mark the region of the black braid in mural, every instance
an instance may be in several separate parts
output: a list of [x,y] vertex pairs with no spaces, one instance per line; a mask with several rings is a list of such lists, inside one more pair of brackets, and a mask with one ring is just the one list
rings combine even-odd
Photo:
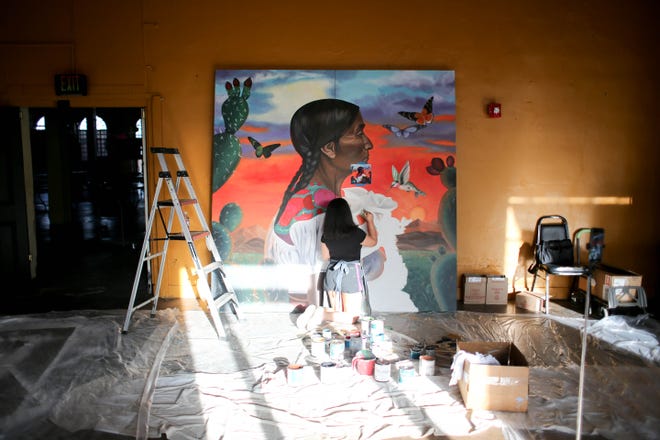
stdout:
[[290,133],[292,143],[295,149],[302,158],[302,164],[293,177],[284,194],[283,199],[275,219],[275,224],[279,220],[293,194],[305,188],[310,182],[319,165],[323,147],[330,142],[334,142],[337,149],[339,139],[351,125],[359,113],[359,106],[339,99],[322,99],[307,103],[298,109],[291,118]]

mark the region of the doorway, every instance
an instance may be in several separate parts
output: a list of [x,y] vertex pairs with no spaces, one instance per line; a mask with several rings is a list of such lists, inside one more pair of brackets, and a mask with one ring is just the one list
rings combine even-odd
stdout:
[[[143,113],[141,108],[72,108],[65,104],[54,108],[29,108],[37,251],[36,278],[31,292],[38,295],[40,307],[45,310],[98,309],[127,308],[145,231],[145,187],[143,133]],[[141,279],[141,295],[146,293],[146,282]]]

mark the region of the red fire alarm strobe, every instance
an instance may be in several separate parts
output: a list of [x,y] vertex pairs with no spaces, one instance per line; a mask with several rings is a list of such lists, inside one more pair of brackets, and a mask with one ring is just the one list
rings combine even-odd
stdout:
[[487,112],[489,117],[492,118],[500,118],[501,116],[501,104],[499,103],[489,103],[487,106]]

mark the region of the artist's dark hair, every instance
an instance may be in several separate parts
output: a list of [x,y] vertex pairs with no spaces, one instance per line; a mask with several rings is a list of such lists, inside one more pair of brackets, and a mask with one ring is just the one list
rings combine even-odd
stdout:
[[355,223],[348,202],[342,198],[335,198],[329,202],[326,211],[323,226],[323,235],[324,239],[339,239],[348,236],[350,232],[358,227]]
[[302,158],[302,164],[294,175],[285,192],[278,212],[274,222],[277,223],[292,195],[308,185],[319,164],[321,155],[321,148],[329,142],[334,141],[338,146],[338,140],[354,122],[359,112],[359,107],[349,102],[337,99],[321,99],[307,103],[301,107],[293,114],[290,125],[290,134],[292,143],[295,149]]

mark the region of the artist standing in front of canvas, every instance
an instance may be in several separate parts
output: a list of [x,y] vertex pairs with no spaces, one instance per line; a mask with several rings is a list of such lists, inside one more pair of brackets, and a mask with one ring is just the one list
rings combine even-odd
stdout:
[[346,200],[342,198],[335,198],[328,204],[323,225],[323,234],[321,238],[322,256],[329,261],[323,283],[323,290],[328,294],[330,305],[335,313],[346,317],[332,320],[337,322],[348,321],[355,324],[360,316],[371,316],[371,311],[368,295],[368,291],[360,260],[362,246],[372,247],[378,243],[378,234],[374,224],[373,213],[364,210],[360,215],[366,222],[366,232],[355,224],[350,208]]
[[329,202],[342,195],[342,185],[351,172],[351,165],[357,163],[368,163],[369,151],[374,147],[364,131],[365,124],[359,106],[346,101],[328,98],[309,102],[300,107],[291,118],[290,135],[293,146],[303,160],[284,193],[283,198],[266,241],[265,255],[268,261],[281,265],[287,265],[297,271],[295,277],[301,276],[308,277],[309,283],[307,292],[290,292],[292,301],[307,304],[317,304],[317,276],[323,270],[320,243],[324,215]]

